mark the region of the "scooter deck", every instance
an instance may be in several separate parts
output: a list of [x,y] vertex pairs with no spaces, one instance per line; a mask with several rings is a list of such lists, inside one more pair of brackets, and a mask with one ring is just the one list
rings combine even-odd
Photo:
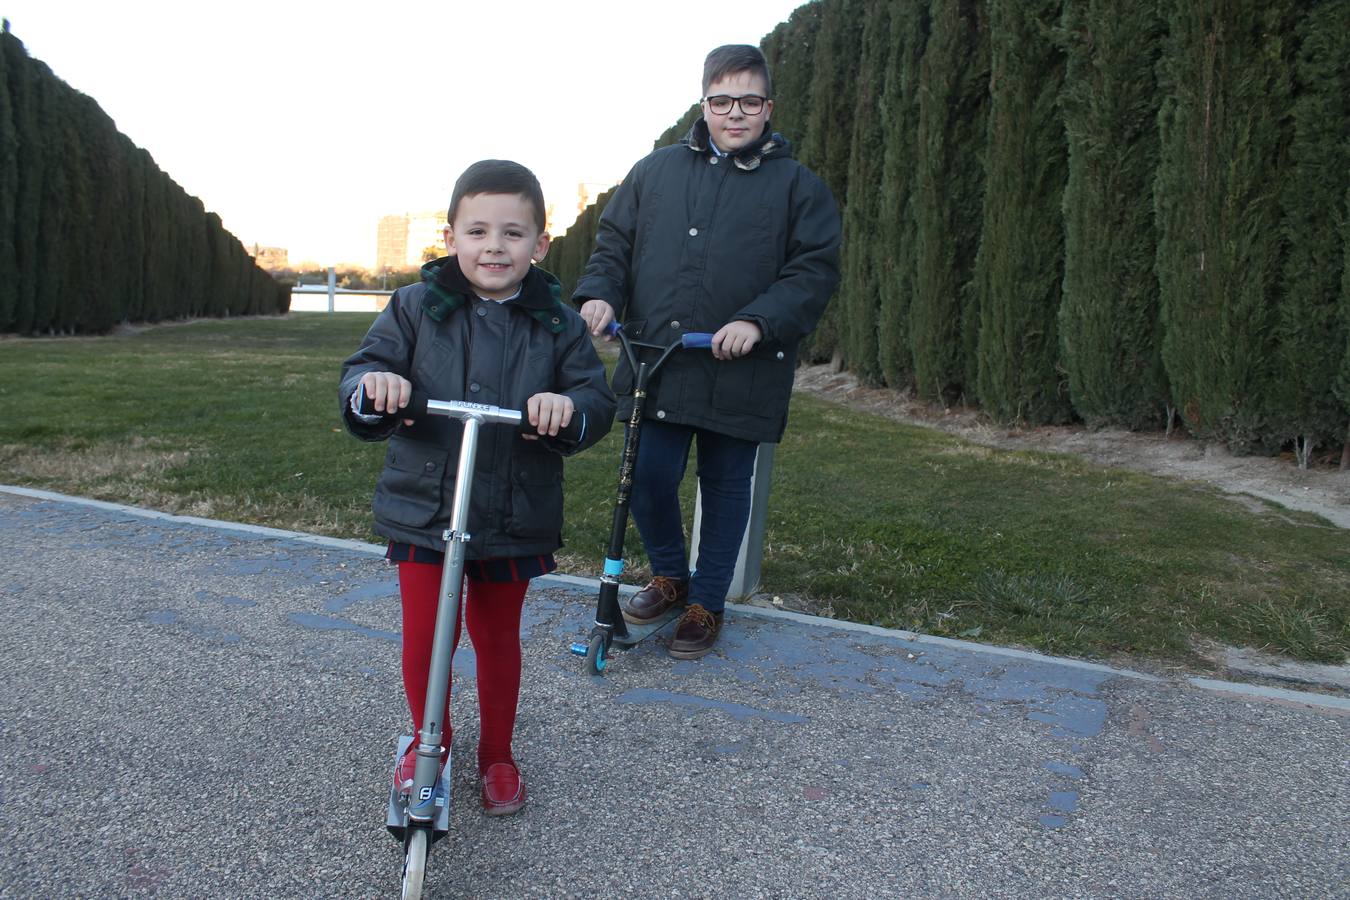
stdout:
[[629,649],[662,629],[682,615],[683,606],[670,609],[659,618],[651,622],[639,625],[630,623],[626,621],[627,635],[623,637],[616,635],[612,638],[612,644],[622,649]]
[[[437,784],[435,799],[436,815],[433,821],[433,840],[438,839],[449,831],[450,805],[450,786],[448,778],[451,772],[451,762],[448,756],[445,768]],[[406,800],[399,796],[393,787],[394,769],[391,766],[389,800],[386,825],[389,832],[399,840],[403,839],[408,817]],[[414,736],[404,735],[399,738],[394,759],[394,767],[407,748],[414,742]]]

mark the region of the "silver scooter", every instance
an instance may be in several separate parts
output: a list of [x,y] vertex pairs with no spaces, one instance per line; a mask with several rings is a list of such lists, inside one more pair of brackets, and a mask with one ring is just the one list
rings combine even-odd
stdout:
[[[445,725],[434,712],[444,708],[454,651],[454,627],[461,602],[469,504],[479,431],[484,424],[507,424],[524,433],[536,433],[524,412],[468,402],[431,400],[415,390],[407,407],[396,412],[396,417],[415,419],[429,414],[461,419],[463,427],[450,523],[443,535],[447,547],[440,586],[422,728],[417,735],[415,772],[411,792],[405,797],[393,787],[394,770],[390,772],[390,791],[386,826],[392,835],[403,842],[402,899],[415,900],[421,897],[429,848],[449,832],[451,769],[450,747],[447,756],[444,774],[440,774],[441,740]],[[576,415],[557,437],[565,441],[577,441],[581,431],[581,417]],[[394,765],[415,738],[405,735],[398,740]],[[362,391],[359,402],[362,414],[374,414],[373,402]]]

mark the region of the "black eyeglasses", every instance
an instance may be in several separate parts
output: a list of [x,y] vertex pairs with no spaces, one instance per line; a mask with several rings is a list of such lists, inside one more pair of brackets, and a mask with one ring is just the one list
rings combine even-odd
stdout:
[[737,97],[733,97],[729,95],[716,95],[704,97],[711,111],[720,115],[729,113],[734,105],[739,104],[742,113],[747,116],[754,116],[763,111],[767,98],[759,95],[749,94]]

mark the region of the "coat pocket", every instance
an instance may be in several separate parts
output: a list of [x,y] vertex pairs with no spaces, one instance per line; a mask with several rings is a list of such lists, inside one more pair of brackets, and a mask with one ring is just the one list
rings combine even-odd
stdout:
[[561,457],[551,453],[521,453],[513,457],[511,477],[511,507],[506,526],[507,535],[517,538],[558,538],[561,532],[563,513],[563,473]]
[[376,486],[373,508],[376,518],[412,527],[425,527],[434,520],[441,507],[441,487],[444,474],[447,451],[441,447],[404,440],[393,439],[388,449],[385,464]]
[[753,358],[719,363],[715,367],[712,404],[719,411],[769,420],[778,419],[786,412],[792,385],[792,369],[782,361]]

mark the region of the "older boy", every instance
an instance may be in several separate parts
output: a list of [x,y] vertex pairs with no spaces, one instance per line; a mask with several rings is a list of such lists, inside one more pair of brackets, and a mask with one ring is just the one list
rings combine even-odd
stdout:
[[[839,216],[831,192],[815,174],[791,158],[788,141],[770,129],[770,78],[764,56],[752,45],[728,45],[713,50],[704,62],[702,116],[680,145],[658,149],[636,164],[608,204],[600,220],[596,246],[573,298],[595,336],[618,315],[632,336],[665,343],[686,332],[715,332],[711,354],[684,352],[671,358],[649,392],[630,506],[652,566],[653,580],[624,605],[625,619],[636,624],[654,620],[673,607],[687,604],[669,648],[674,658],[695,659],[710,653],[721,631],[726,596],[749,515],[752,476],[758,443],[779,441],[785,428],[798,342],[814,329],[838,281]],[[697,473],[703,506],[697,571],[690,574],[677,492],[693,441],[698,441]],[[615,377],[622,417],[630,415],[633,373],[622,360]]]

